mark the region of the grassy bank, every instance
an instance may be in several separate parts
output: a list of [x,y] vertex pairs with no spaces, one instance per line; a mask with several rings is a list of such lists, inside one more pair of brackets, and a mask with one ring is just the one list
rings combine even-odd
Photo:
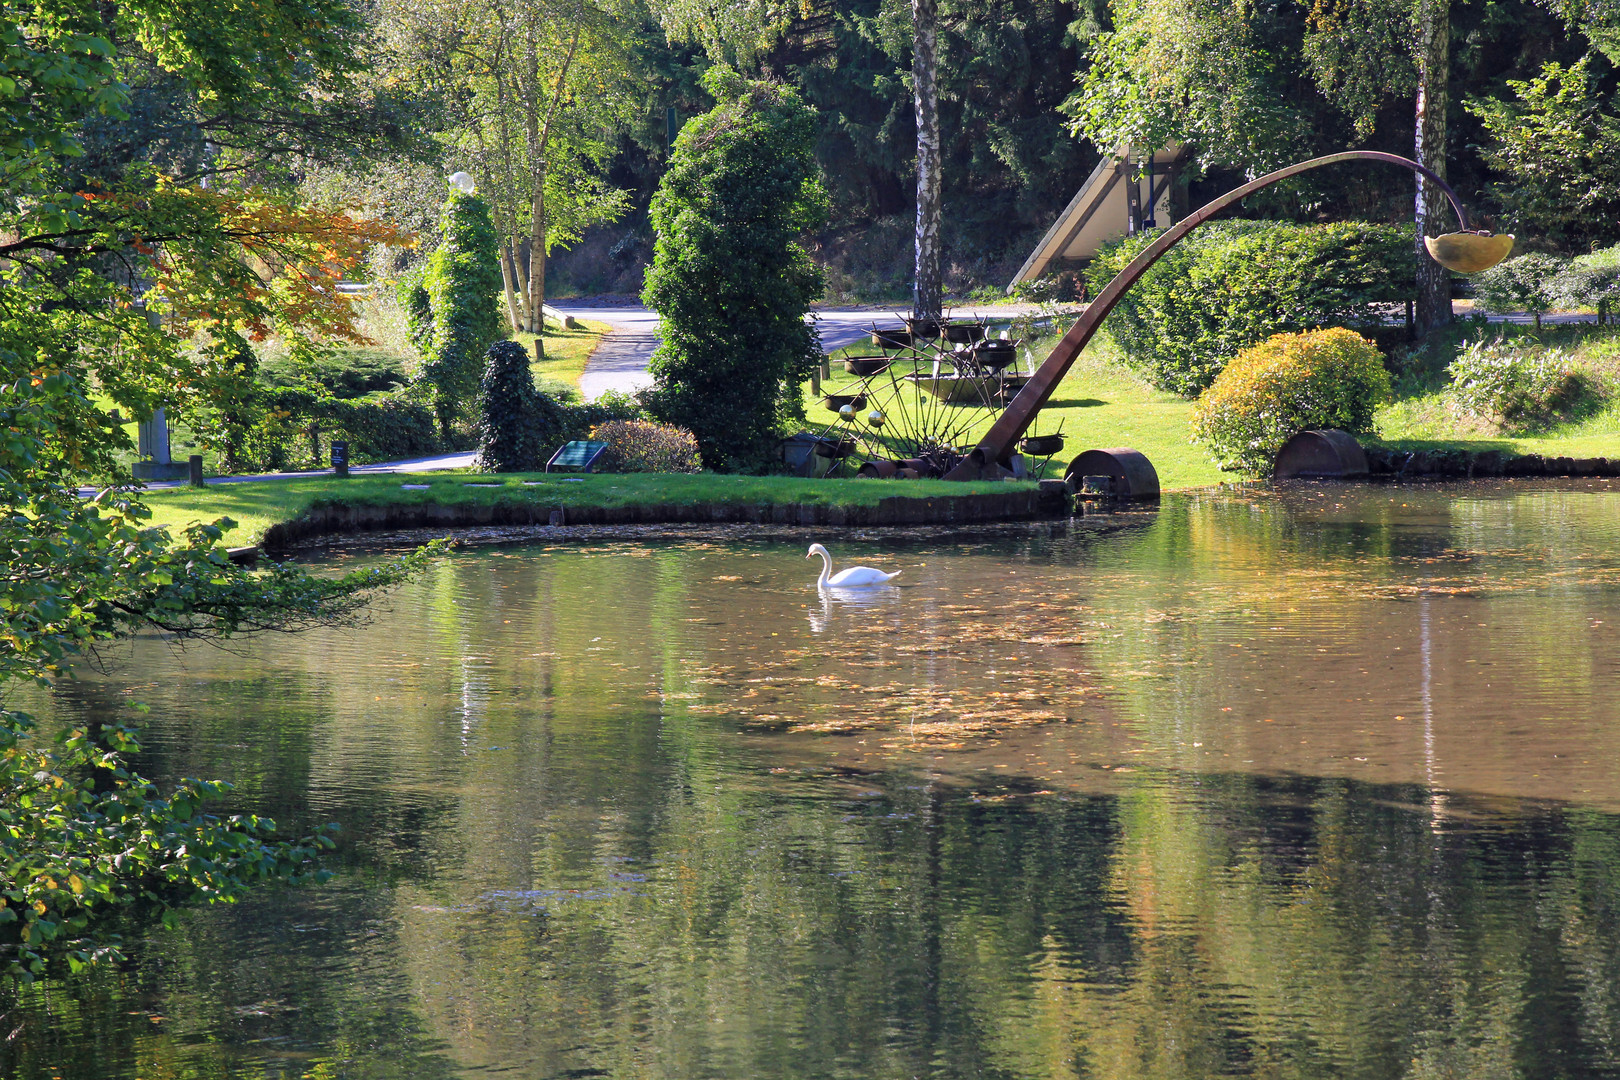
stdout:
[[[1493,324],[1488,327],[1461,324],[1408,351],[1397,351],[1391,360],[1396,370],[1396,400],[1377,415],[1380,443],[1401,450],[1460,449],[1572,457],[1620,457],[1620,327],[1587,325],[1546,326],[1538,333],[1529,325]],[[1455,358],[1463,342],[1483,337],[1533,345],[1563,352],[1588,388],[1575,405],[1549,424],[1534,430],[1505,430],[1459,411],[1447,391],[1446,366]]]
[[154,512],[154,523],[177,530],[189,523],[230,516],[239,526],[226,540],[231,547],[256,543],[270,526],[295,519],[313,507],[334,504],[363,507],[527,504],[568,509],[594,507],[725,505],[776,506],[784,505],[870,507],[889,497],[932,499],[1007,490],[1007,485],[988,483],[961,484],[932,481],[901,482],[820,480],[785,477],[632,474],[576,476],[515,473],[489,477],[463,473],[433,473],[321,478],[212,485],[204,489],[170,489],[149,493],[147,500]]
[[[1401,450],[1497,451],[1510,455],[1620,458],[1620,327],[1546,326],[1538,337],[1530,325],[1461,323],[1413,349],[1396,349],[1389,360],[1396,373],[1396,399],[1378,413],[1375,443]],[[1103,332],[1086,348],[1041,414],[1031,433],[1063,432],[1067,448],[1051,463],[1056,475],[1076,453],[1089,448],[1131,446],[1153,461],[1165,490],[1204,486],[1238,478],[1218,469],[1205,450],[1190,441],[1193,401],[1154,389],[1123,365],[1112,340]],[[1593,390],[1571,414],[1538,431],[1505,431],[1456,411],[1447,392],[1446,368],[1464,342],[1484,336],[1534,341],[1569,353]],[[838,361],[846,356],[875,354],[878,350],[860,343],[834,354],[833,377],[823,388],[835,393],[859,387],[862,381],[844,373]],[[874,381],[889,412],[921,408],[914,393],[891,394],[887,375]],[[806,407],[814,431],[835,420],[806,386]],[[1037,366],[1058,338],[1050,335],[1030,341],[1028,350]],[[971,441],[986,432],[993,418],[988,411],[970,429]],[[1023,359],[1019,370],[1031,370],[1031,359]]]

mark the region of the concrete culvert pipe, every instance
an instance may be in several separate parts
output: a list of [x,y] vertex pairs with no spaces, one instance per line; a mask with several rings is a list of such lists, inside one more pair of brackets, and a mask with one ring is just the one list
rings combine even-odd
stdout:
[[1273,479],[1312,478],[1346,479],[1369,475],[1368,462],[1362,447],[1352,435],[1340,429],[1305,430],[1290,438],[1279,451],[1274,462]]
[[1160,482],[1155,468],[1146,456],[1131,448],[1090,449],[1075,457],[1065,472],[1065,483],[1071,492],[1077,492],[1086,476],[1108,476],[1112,478],[1112,491],[1115,496],[1130,499],[1152,499],[1160,496]]

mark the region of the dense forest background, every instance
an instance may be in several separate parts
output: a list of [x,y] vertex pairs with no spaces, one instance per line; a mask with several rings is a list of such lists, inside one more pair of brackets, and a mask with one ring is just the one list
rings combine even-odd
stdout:
[[[1194,201],[1277,163],[1353,146],[1411,154],[1414,91],[1401,5],[1381,0],[1249,0],[1238,7],[1131,0],[949,0],[941,5],[940,64],[947,290],[956,296],[1001,288],[1101,157],[1078,89],[1101,58],[1122,68],[1103,92],[1126,99],[1140,87],[1187,98],[1169,117],[1196,154]],[[611,211],[558,238],[545,274],[548,294],[636,292],[653,246],[646,210],[664,168],[671,127],[711,106],[699,82],[702,71],[717,61],[795,85],[818,111],[817,157],[833,202],[829,225],[811,241],[835,299],[897,300],[908,291],[911,272],[915,133],[910,84],[910,8],[887,0],[807,0],[781,11],[670,7],[589,9],[617,26],[611,70],[619,105],[595,117],[591,147],[576,154],[602,190],[618,193]],[[1615,239],[1620,207],[1620,121],[1615,120],[1614,12],[1575,0],[1562,6],[1525,0],[1472,0],[1450,6],[1449,177],[1487,224],[1519,232],[1522,246],[1580,251]],[[308,159],[298,180],[310,193],[355,199],[433,244],[443,176],[471,153],[465,135],[466,91],[410,59],[386,2],[367,10],[374,77],[354,126],[392,144],[383,155],[357,137],[346,158],[339,143]],[[1319,172],[1251,201],[1245,214],[1300,220],[1411,221],[1411,183],[1379,168]],[[571,11],[559,5],[552,17],[565,26]],[[1191,92],[1174,90],[1177,78],[1198,84]]]

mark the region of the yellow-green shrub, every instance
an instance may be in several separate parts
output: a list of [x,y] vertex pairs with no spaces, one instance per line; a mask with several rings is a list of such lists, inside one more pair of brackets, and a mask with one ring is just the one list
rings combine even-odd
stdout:
[[1337,428],[1357,433],[1370,430],[1375,409],[1390,398],[1390,380],[1377,347],[1351,330],[1335,328],[1305,333],[1279,334],[1238,354],[1198,399],[1193,416],[1194,440],[1207,446],[1223,469],[1259,475],[1269,471],[1278,449],[1294,434],[1308,429]]
[[680,427],[642,420],[624,419],[608,421],[592,429],[589,438],[607,443],[603,471],[625,473],[695,473],[700,471],[698,444],[692,432]]

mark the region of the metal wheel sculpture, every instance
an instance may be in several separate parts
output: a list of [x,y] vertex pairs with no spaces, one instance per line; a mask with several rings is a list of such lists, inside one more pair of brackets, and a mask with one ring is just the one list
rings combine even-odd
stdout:
[[[983,320],[936,322],[907,319],[907,330],[871,329],[871,344],[880,351],[839,361],[853,381],[823,395],[821,405],[833,415],[821,433],[817,453],[834,460],[830,473],[854,467],[856,459],[864,459],[856,475],[883,477],[941,477],[960,464],[971,436],[1005,408],[1029,380],[1028,373],[1017,370],[1022,342]],[[1062,449],[1061,434],[1031,439],[1043,460]]]

